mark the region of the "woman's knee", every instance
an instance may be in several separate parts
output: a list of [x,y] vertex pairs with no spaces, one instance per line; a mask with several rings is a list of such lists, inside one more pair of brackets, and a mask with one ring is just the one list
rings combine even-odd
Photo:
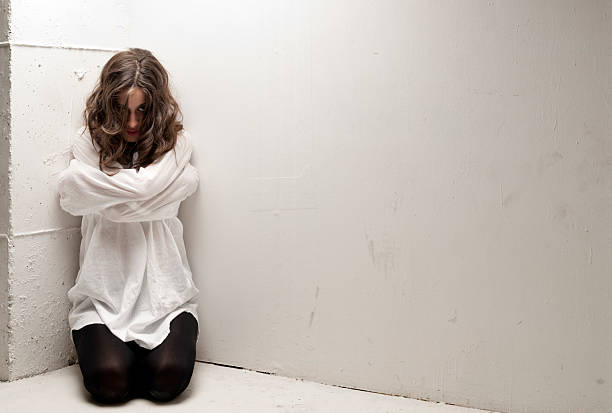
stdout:
[[107,364],[98,366],[89,369],[83,376],[85,387],[95,400],[102,403],[118,403],[126,400],[130,391],[129,372],[127,367],[117,364]]
[[152,375],[150,384],[148,390],[149,395],[156,400],[161,401],[169,401],[175,398],[186,389],[191,379],[194,367],[194,363],[184,362],[168,362],[155,367],[152,371]]

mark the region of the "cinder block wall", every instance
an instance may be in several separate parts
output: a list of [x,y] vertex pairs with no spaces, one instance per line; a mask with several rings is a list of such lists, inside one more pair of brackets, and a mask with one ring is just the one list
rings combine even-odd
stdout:
[[[65,292],[73,285],[77,271],[80,240],[80,218],[71,216],[60,209],[56,190],[57,174],[69,164],[69,137],[82,123],[81,115],[86,95],[93,87],[102,66],[112,54],[125,46],[126,21],[121,9],[123,2],[67,2],[18,1],[10,3],[10,13],[3,12],[0,27],[3,31],[4,43],[0,50],[1,61],[0,78],[0,131],[2,135],[0,157],[0,192],[1,196],[0,234],[0,319],[2,330],[0,341],[0,379],[11,380],[62,367],[75,362],[76,358],[67,323],[68,303]],[[9,1],[3,0],[2,9],[8,11]]]

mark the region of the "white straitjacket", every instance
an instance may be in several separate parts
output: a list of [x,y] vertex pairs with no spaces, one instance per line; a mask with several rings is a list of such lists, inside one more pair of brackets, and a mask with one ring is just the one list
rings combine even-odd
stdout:
[[114,335],[125,342],[133,340],[142,347],[152,350],[167,337],[172,319],[185,310],[198,319],[196,298],[199,292],[193,282],[183,238],[183,226],[177,215],[180,203],[196,191],[199,183],[198,171],[189,163],[192,152],[192,142],[190,134],[184,130],[179,133],[174,151],[169,151],[150,165],[137,169],[122,169],[111,177],[98,168],[98,146],[91,139],[87,129],[82,126],[73,137],[71,143],[73,158],[68,167],[59,174],[58,183],[61,207],[70,214],[83,217],[81,227],[82,238],[79,257],[80,268],[74,285],[67,293],[72,305],[68,317],[71,330],[79,329],[90,324],[105,324]]

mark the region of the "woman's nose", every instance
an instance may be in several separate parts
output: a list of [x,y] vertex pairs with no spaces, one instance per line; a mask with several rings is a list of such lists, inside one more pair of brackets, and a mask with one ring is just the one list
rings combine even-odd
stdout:
[[135,114],[131,114],[129,117],[128,123],[128,127],[131,129],[136,129],[138,125],[138,122],[136,118]]

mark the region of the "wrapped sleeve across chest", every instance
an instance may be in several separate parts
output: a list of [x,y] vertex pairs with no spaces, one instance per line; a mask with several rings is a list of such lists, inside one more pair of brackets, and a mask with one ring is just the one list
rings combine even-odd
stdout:
[[196,191],[199,181],[197,170],[189,163],[192,152],[191,136],[185,131],[179,132],[175,149],[167,152],[151,164],[138,170],[132,169],[122,169],[110,176],[100,170],[98,164],[98,149],[91,140],[90,135],[81,129],[71,143],[74,159],[70,160],[69,167],[60,173],[58,181],[58,190],[60,197],[60,206],[66,211],[76,216],[98,213],[111,221],[120,222],[137,222],[171,218],[177,215],[180,203]]

